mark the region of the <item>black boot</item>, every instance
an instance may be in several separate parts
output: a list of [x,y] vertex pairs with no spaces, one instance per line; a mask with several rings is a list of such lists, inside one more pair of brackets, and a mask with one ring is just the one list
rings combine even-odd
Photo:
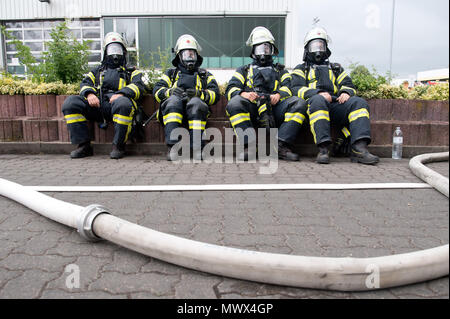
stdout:
[[351,156],[351,161],[369,165],[373,165],[379,162],[379,157],[372,154],[368,151],[367,147],[368,143],[364,140],[358,140],[352,145]]
[[84,142],[86,143],[79,144],[78,148],[70,153],[70,157],[74,159],[77,158],[82,158],[90,156],[93,156],[93,149],[90,143],[91,142]]
[[113,144],[112,146],[112,150],[110,154],[110,158],[113,159],[120,159],[124,157],[125,155],[125,149],[124,145],[117,145]]
[[328,164],[330,163],[329,148],[329,144],[327,143],[323,143],[318,145],[319,151],[318,156],[317,154],[316,162],[320,164]]
[[293,152],[287,143],[286,143],[282,141],[278,141],[278,158],[281,159],[289,161],[299,161],[300,159],[299,155]]

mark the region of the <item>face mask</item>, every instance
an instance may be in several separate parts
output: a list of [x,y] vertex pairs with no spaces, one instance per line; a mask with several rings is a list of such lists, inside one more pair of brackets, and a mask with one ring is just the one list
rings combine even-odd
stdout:
[[124,54],[123,49],[121,45],[117,43],[112,43],[107,46],[106,51],[106,62],[109,67],[116,68],[124,64]]
[[180,53],[180,59],[183,65],[185,66],[187,70],[191,71],[194,69],[195,65],[197,62],[197,54],[195,50],[191,49],[185,49],[187,50],[182,50]]
[[327,47],[325,41],[321,39],[315,39],[308,43],[307,47],[308,55],[309,60],[314,62],[318,64],[322,63],[327,57]]
[[265,43],[257,45],[256,45],[253,50],[253,54],[258,64],[258,65],[265,66],[270,65],[273,61],[273,57],[271,56],[275,53],[274,52],[273,46],[269,43]]

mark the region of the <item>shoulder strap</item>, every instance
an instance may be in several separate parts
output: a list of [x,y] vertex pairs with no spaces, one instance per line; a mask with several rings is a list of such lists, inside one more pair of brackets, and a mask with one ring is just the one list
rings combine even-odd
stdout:
[[200,77],[201,82],[202,84],[202,88],[205,89],[206,89],[207,85],[207,70],[202,68],[199,68],[198,73],[198,74]]
[[169,72],[171,72],[170,79],[172,83],[173,86],[174,81],[175,83],[177,72],[178,74],[178,69],[179,71],[178,67],[174,68],[169,69]]
[[330,63],[330,66],[336,78],[338,78],[338,77],[343,71],[343,70],[342,66],[338,63]]

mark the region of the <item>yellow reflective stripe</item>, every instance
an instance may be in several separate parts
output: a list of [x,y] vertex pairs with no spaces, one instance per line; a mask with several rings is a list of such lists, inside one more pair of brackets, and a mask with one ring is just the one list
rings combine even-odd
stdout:
[[364,109],[361,109],[351,112],[348,117],[350,123],[358,119],[358,118],[365,117],[369,118],[369,113],[367,109],[363,108]]
[[189,122],[189,129],[205,130],[206,125],[206,121],[196,120],[192,120],[190,121]]
[[238,79],[240,81],[241,81],[242,84],[245,84],[245,79],[242,74],[238,73],[240,72],[235,72],[233,76],[234,77]]
[[333,89],[334,93],[337,93],[338,91],[338,89],[335,83],[335,79],[336,81],[334,74],[332,70],[330,68],[329,72],[329,76],[330,80],[333,85]]
[[164,73],[161,77],[162,80],[166,82],[169,87],[173,86],[172,85],[171,79],[166,75]]
[[343,81],[346,76],[348,76],[348,74],[345,70],[343,73],[341,73],[337,79],[337,83],[339,84]]
[[341,130],[345,137],[347,138],[351,135],[350,132],[347,127],[343,127],[345,128],[341,128],[343,129]]
[[259,115],[260,114],[264,112],[265,111],[267,111],[267,107],[266,104],[264,104],[260,106],[258,110]]
[[298,92],[298,97],[302,98],[303,100],[304,98],[305,93],[310,89],[307,87],[302,87]]
[[233,127],[236,125],[241,123],[245,121],[250,121],[250,113],[240,113],[235,115],[231,117],[230,116],[230,121]]
[[231,100],[231,94],[237,91],[241,91],[241,89],[237,87],[235,87],[231,89],[230,90],[228,93],[228,100]]
[[280,88],[279,91],[281,91],[285,92],[291,96],[292,96],[292,92],[291,91],[287,86],[284,86]]
[[311,126],[316,122],[320,120],[324,119],[330,122],[329,111],[319,110],[310,115],[310,122]]
[[356,94],[356,90],[353,88],[346,86],[342,86],[341,89],[342,90],[346,89],[344,90],[350,90],[355,94]]
[[135,97],[136,101],[138,99],[140,95],[139,88],[134,84],[130,84],[126,87],[129,88],[135,93]]
[[[159,99],[159,94],[161,91],[162,90],[166,88],[163,87],[159,89],[155,94],[155,98],[159,104],[161,101],[160,97]],[[167,94],[166,95],[167,97]]]
[[121,114],[114,114],[113,119],[113,121],[119,124],[126,125],[131,125],[132,123],[132,117],[120,115]]
[[208,77],[207,80],[207,84],[209,84],[213,79],[214,81],[214,76],[212,75]]
[[88,86],[83,86],[80,91],[80,93],[87,89],[91,89],[95,91],[96,92],[97,91],[94,87]]
[[174,112],[172,113],[168,113],[167,115],[163,116],[163,121],[165,125],[172,122],[176,122],[181,124],[182,123],[183,115],[179,113]]
[[291,73],[297,75],[305,79],[306,79],[305,73],[301,70],[297,69],[296,69]]
[[279,85],[279,81],[277,80],[275,80],[275,83],[273,91],[277,91]]
[[211,90],[207,90],[207,92],[208,92],[210,96],[208,104],[212,105],[213,104],[214,104],[216,98],[216,94],[215,92]]
[[294,121],[300,123],[298,124],[303,124],[303,123],[306,118],[303,114],[296,112],[298,113],[286,113],[285,116],[285,122]]
[[64,117],[66,120],[66,124],[70,124],[78,122],[83,122],[88,120],[81,114],[71,114],[69,115],[65,115]]
[[93,73],[91,72],[89,72],[88,75],[91,80],[94,85],[95,83],[95,77]]
[[136,70],[132,72],[130,81],[132,81],[135,75],[136,76],[140,74],[142,74],[142,71],[140,71]]
[[126,84],[124,79],[120,78],[119,81],[119,85],[118,89],[121,90]]
[[284,74],[281,78],[281,82],[283,82],[287,79],[289,79],[287,78],[291,79],[291,75],[288,73]]
[[251,88],[252,88],[254,83],[253,82],[253,73],[254,71],[252,65],[249,69],[247,76],[247,77],[249,81],[248,87],[249,86]]

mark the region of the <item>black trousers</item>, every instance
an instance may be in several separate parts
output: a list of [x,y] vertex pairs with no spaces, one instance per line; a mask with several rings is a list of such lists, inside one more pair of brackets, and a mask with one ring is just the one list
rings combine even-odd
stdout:
[[72,144],[80,144],[90,141],[90,136],[87,121],[103,122],[104,118],[107,122],[113,121],[115,126],[115,132],[112,144],[121,145],[125,144],[132,127],[132,121],[135,110],[135,105],[131,99],[123,96],[116,99],[113,103],[109,103],[109,98],[102,101],[100,107],[91,107],[86,98],[78,95],[68,97],[63,104],[62,109],[68,128]]
[[330,103],[322,96],[318,94],[308,99],[308,112],[311,129],[316,144],[320,144],[326,142],[331,142],[330,122],[334,123],[341,128],[348,128],[352,144],[361,139],[365,139],[369,144],[371,141],[371,137],[369,113],[370,113],[369,106],[365,100],[357,96],[350,97],[348,101],[342,104],[335,102]]
[[[306,117],[307,108],[305,101],[297,97],[290,97],[272,106],[272,110],[278,129],[278,139],[289,144],[293,144]],[[226,107],[227,114],[229,117],[231,124],[235,131],[240,133],[240,130],[236,131],[236,127],[245,131],[249,128],[256,128],[259,126],[257,119],[260,113],[255,103],[253,103],[237,94],[228,103]],[[246,144],[256,142],[250,137],[240,138],[238,133],[237,136],[240,142]]]

